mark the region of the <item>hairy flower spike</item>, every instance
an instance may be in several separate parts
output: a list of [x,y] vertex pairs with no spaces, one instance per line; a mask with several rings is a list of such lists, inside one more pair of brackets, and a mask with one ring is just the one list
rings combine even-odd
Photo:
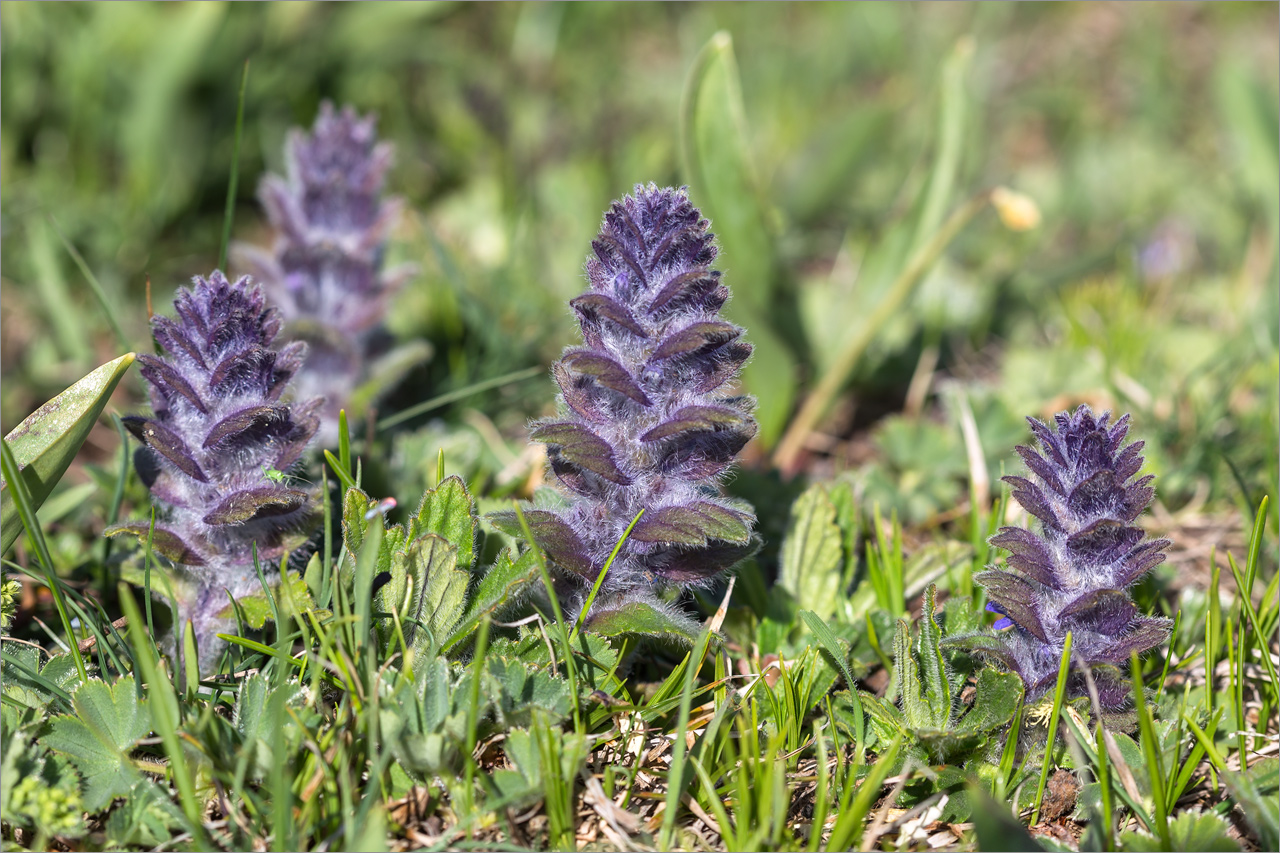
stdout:
[[[138,355],[142,373],[149,385],[153,417],[125,417],[126,426],[143,445],[135,456],[136,467],[164,514],[154,529],[153,548],[180,565],[197,589],[193,617],[199,627],[213,624],[213,613],[226,607],[224,588],[240,596],[259,586],[254,560],[255,547],[262,567],[270,573],[272,561],[303,541],[317,517],[315,491],[265,476],[264,470],[288,471],[299,459],[318,428],[320,399],[286,405],[280,398],[305,355],[306,344],[291,342],[276,352],[270,348],[281,326],[278,312],[265,306],[262,292],[245,276],[232,284],[217,270],[207,280],[196,276],[193,289],[180,289],[175,301],[176,321],[157,314],[152,320],[153,333],[166,356]],[[146,542],[151,524],[134,522],[111,527],[106,534],[133,533]]]
[[[740,329],[717,314],[730,295],[712,265],[717,253],[708,225],[682,189],[660,189],[650,183],[610,207],[586,265],[590,290],[572,301],[585,344],[567,349],[552,371],[560,389],[561,416],[535,424],[532,437],[547,444],[551,468],[571,496],[571,505],[565,510],[530,509],[523,513],[536,541],[559,570],[563,589],[580,605],[631,521],[644,511],[605,577],[594,612],[601,613],[630,601],[651,601],[658,588],[705,583],[756,550],[752,509],[723,496],[717,482],[756,431],[751,398],[722,393],[752,352]],[[497,526],[519,537],[522,529],[513,512],[493,515]]]
[[399,199],[382,199],[385,174],[392,161],[392,146],[377,141],[374,117],[361,118],[350,106],[338,113],[325,101],[310,134],[294,129],[286,145],[287,179],[268,174],[260,186],[259,197],[278,236],[272,252],[241,245],[235,246],[235,257],[264,288],[271,303],[280,309],[288,338],[307,341],[311,349],[296,379],[299,397],[323,396],[327,400],[319,438],[330,445],[337,439],[337,415],[364,376],[371,334],[386,315],[389,299],[413,270],[409,267],[382,269],[388,232],[402,209]]
[[1017,447],[1029,470],[1029,477],[1007,476],[1014,498],[1039,521],[1039,535],[1023,528],[1003,527],[989,542],[1009,552],[1008,570],[991,569],[975,576],[989,593],[988,609],[1001,615],[994,628],[1008,631],[995,638],[968,638],[975,649],[998,659],[1023,678],[1029,702],[1049,691],[1055,684],[1066,633],[1073,633],[1073,671],[1067,687],[1071,696],[1088,696],[1086,680],[1078,664],[1087,664],[1093,673],[1104,715],[1121,715],[1130,705],[1129,681],[1125,676],[1132,652],[1145,653],[1168,639],[1171,620],[1141,614],[1125,590],[1164,560],[1168,539],[1148,540],[1133,523],[1153,498],[1152,475],[1136,476],[1143,465],[1141,440],[1125,445],[1129,416],[1109,425],[1110,412],[1097,416],[1085,405],[1073,412],[1055,415],[1056,430],[1035,419],[1028,419],[1041,448]]

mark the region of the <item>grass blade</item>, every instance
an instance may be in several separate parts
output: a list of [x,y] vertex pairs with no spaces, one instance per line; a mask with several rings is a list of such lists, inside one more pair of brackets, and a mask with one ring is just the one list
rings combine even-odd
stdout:
[[481,392],[521,381],[543,373],[543,367],[531,367],[479,382],[435,397],[378,421],[376,427],[380,431],[399,424],[412,418],[456,401]]
[[224,217],[223,229],[219,256],[218,269],[225,271],[234,215],[234,209],[238,186],[238,174],[242,136],[245,99],[250,61],[246,59],[243,68],[239,92],[235,129],[233,153]]
[[1030,823],[1032,827],[1039,822],[1042,800],[1047,781],[1056,739],[1057,728],[1065,695],[1065,689],[1070,668],[1072,641],[1072,632],[1067,632],[1065,639],[1055,691],[1053,706],[1048,725],[1048,735]]

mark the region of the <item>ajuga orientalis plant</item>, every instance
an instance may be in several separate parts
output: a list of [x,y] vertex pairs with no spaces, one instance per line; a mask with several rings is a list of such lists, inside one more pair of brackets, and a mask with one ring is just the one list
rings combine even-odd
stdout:
[[[724,496],[718,483],[756,429],[752,398],[725,393],[752,351],[741,330],[718,315],[730,294],[711,264],[718,253],[707,223],[682,190],[650,185],[611,205],[586,265],[590,291],[570,301],[581,328],[583,345],[567,349],[552,371],[559,388],[560,416],[535,424],[532,437],[547,444],[550,467],[570,497],[567,507],[524,510],[525,523],[557,573],[557,592],[576,615],[628,527],[643,512],[608,569],[587,619],[588,626],[620,628],[651,608],[687,629],[691,625],[661,603],[659,596],[666,589],[707,583],[755,550],[753,510]],[[516,512],[491,515],[496,526],[517,537],[524,533]]]
[[277,235],[272,251],[237,244],[234,257],[263,287],[271,304],[279,308],[285,323],[284,339],[306,341],[310,349],[295,381],[299,398],[322,397],[326,400],[319,437],[324,445],[337,441],[337,416],[368,372],[368,362],[377,347],[373,339],[386,314],[389,300],[414,269],[410,266],[383,269],[387,235],[403,208],[398,199],[382,197],[386,173],[394,157],[391,145],[378,141],[374,117],[360,117],[349,105],[339,112],[325,101],[310,133],[294,128],[286,144],[287,179],[268,174],[261,183],[258,196]]
[[226,621],[216,615],[228,608],[228,591],[234,598],[261,590],[254,554],[267,578],[279,577],[272,567],[285,552],[304,542],[318,516],[315,488],[289,480],[285,473],[299,460],[318,428],[320,399],[289,403],[281,399],[305,354],[306,345],[295,341],[274,352],[271,347],[281,327],[280,313],[265,306],[263,292],[246,277],[231,283],[217,270],[207,279],[195,277],[193,289],[180,288],[174,303],[176,319],[154,315],[151,329],[165,356],[138,355],[142,373],[148,382],[152,416],[127,417],[124,424],[143,445],[135,455],[135,465],[161,513],[152,534],[150,522],[131,522],[108,529],[107,534],[132,533],[179,566],[181,618],[191,618],[204,655],[216,645],[211,634]]
[[1014,498],[1039,522],[1039,531],[1004,526],[989,542],[1009,552],[1007,570],[993,568],[974,576],[990,595],[987,609],[999,614],[996,637],[963,637],[966,644],[1000,661],[1023,679],[1029,702],[1044,695],[1055,686],[1067,632],[1072,633],[1072,663],[1067,688],[1069,698],[1089,696],[1084,664],[1093,675],[1103,719],[1123,720],[1131,700],[1127,671],[1132,653],[1144,653],[1163,643],[1170,634],[1171,620],[1141,614],[1126,590],[1165,558],[1166,539],[1147,539],[1134,522],[1153,498],[1152,475],[1137,476],[1144,462],[1141,440],[1126,444],[1128,415],[1109,425],[1110,412],[1097,416],[1086,406],[1055,415],[1055,429],[1035,419],[1028,419],[1041,448],[1017,447],[1029,470],[1029,477],[1006,476]]

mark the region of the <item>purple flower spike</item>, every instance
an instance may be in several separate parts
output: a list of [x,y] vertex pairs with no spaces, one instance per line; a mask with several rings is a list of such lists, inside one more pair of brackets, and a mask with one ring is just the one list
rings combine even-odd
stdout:
[[370,347],[370,335],[383,320],[391,297],[412,272],[412,267],[382,268],[388,232],[401,212],[401,201],[382,197],[385,175],[392,161],[392,146],[378,142],[374,117],[361,118],[349,105],[339,113],[325,101],[310,134],[293,129],[286,145],[287,179],[268,174],[260,186],[259,197],[278,236],[272,252],[239,244],[233,257],[261,283],[271,303],[279,308],[286,326],[286,337],[309,343],[309,354],[296,379],[299,397],[322,396],[327,400],[320,433],[321,443],[334,444],[337,438],[337,416],[364,375]]
[[[305,343],[291,343],[274,352],[270,347],[281,327],[279,312],[265,306],[262,292],[245,276],[232,284],[217,270],[207,280],[196,276],[193,289],[180,289],[175,301],[176,320],[156,314],[152,321],[153,334],[166,356],[138,355],[142,374],[148,382],[153,415],[124,418],[126,426],[143,445],[135,456],[136,467],[162,513],[153,533],[153,549],[181,566],[185,577],[195,585],[196,612],[182,614],[194,618],[198,628],[213,625],[215,612],[227,606],[224,588],[238,596],[255,591],[260,586],[252,559],[255,547],[263,568],[270,574],[273,560],[304,541],[317,517],[314,489],[289,483],[284,475],[302,455],[319,426],[319,399],[289,404],[280,400],[306,353]],[[107,536],[130,532],[146,542],[151,524],[133,521],[107,529]]]
[[1046,694],[1055,684],[1066,632],[1073,635],[1073,671],[1067,687],[1071,696],[1087,696],[1086,683],[1078,664],[1087,664],[1093,673],[1104,715],[1122,715],[1130,705],[1127,673],[1131,652],[1144,653],[1164,643],[1171,631],[1171,620],[1141,614],[1126,590],[1165,558],[1166,539],[1148,540],[1133,523],[1153,498],[1152,475],[1136,476],[1143,465],[1142,441],[1124,444],[1129,416],[1109,425],[1110,412],[1095,416],[1086,405],[1054,416],[1056,430],[1035,419],[1028,419],[1041,448],[1017,447],[1030,475],[1005,477],[1019,503],[1041,523],[1039,535],[1023,528],[1004,527],[989,542],[1008,551],[1008,570],[992,568],[974,577],[990,595],[987,609],[1002,615],[995,628],[1013,628],[999,636],[1000,648],[974,643],[1022,676],[1029,701]]
[[[530,509],[524,513],[533,535],[559,572],[562,587],[579,606],[632,519],[645,510],[602,583],[597,613],[631,600],[650,600],[663,587],[705,584],[756,550],[753,510],[723,496],[717,483],[756,429],[751,398],[722,393],[752,352],[741,330],[717,314],[730,295],[711,265],[717,253],[707,222],[682,190],[650,185],[611,205],[586,265],[590,291],[572,300],[585,345],[568,349],[552,370],[560,389],[561,415],[534,425],[533,438],[547,444],[551,468],[573,501],[563,510]],[[491,515],[496,526],[516,536],[523,535],[514,512]]]

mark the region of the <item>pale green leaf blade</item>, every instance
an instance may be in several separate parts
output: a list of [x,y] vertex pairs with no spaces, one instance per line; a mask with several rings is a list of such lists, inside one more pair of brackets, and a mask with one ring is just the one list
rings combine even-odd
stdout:
[[952,693],[949,669],[941,649],[942,631],[936,620],[936,586],[932,584],[926,589],[922,617],[920,621],[919,658],[925,700],[930,712],[933,727],[943,729],[951,725]]
[[[45,500],[68,467],[99,417],[118,383],[135,359],[135,354],[128,353],[99,367],[35,411],[7,436],[6,440],[15,457],[36,509]],[[0,553],[6,552],[23,528],[18,518],[16,506],[6,485],[0,484]]]
[[734,259],[729,283],[735,298],[726,308],[726,317],[750,330],[749,337],[756,355],[743,371],[742,385],[759,398],[760,439],[768,446],[779,437],[794,400],[793,360],[767,320],[775,311],[772,298],[776,264],[774,244],[748,145],[749,133],[731,35],[723,31],[714,34],[694,60],[683,93],[680,135],[683,165],[694,202],[710,220],[726,257]]
[[836,522],[837,511],[824,485],[816,484],[805,491],[792,506],[788,531],[781,547],[779,582],[795,599],[799,607],[813,611],[822,620],[830,619],[840,598],[843,555],[841,531]]

